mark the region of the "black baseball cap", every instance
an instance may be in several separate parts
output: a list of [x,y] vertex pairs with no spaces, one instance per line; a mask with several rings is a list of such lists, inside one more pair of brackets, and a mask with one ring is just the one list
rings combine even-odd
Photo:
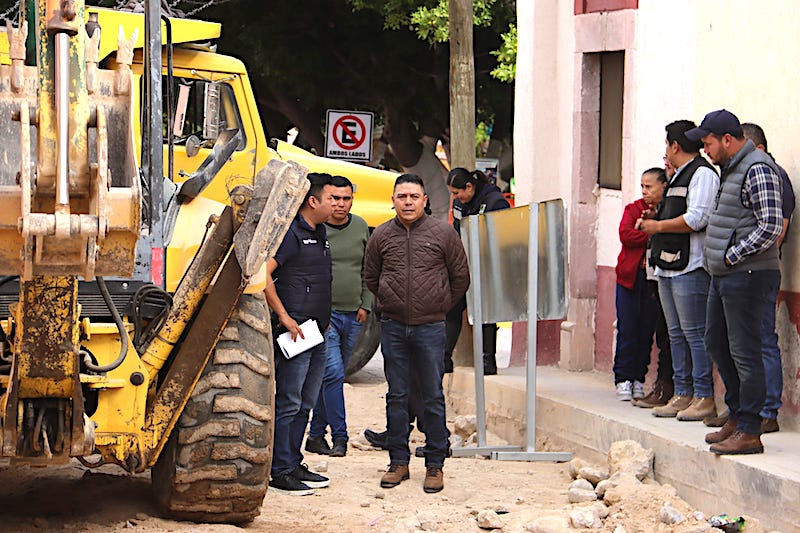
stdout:
[[684,134],[690,141],[698,141],[709,134],[713,133],[719,135],[730,134],[737,139],[743,137],[743,131],[739,119],[732,113],[724,109],[720,109],[707,114],[699,126],[688,131]]

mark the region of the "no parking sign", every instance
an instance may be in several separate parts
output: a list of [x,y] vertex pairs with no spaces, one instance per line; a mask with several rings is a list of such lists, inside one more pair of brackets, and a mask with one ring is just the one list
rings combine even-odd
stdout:
[[338,110],[328,110],[326,118],[327,132],[325,146],[325,156],[331,158],[367,161],[371,160],[372,134],[374,115],[370,112],[362,112]]

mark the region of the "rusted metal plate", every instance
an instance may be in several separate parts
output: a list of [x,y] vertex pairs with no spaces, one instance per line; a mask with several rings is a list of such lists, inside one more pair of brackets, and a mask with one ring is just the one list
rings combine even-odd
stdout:
[[161,450],[166,442],[206,364],[246,285],[242,282],[242,272],[234,253],[229,255],[212,289],[204,302],[184,340],[177,349],[171,366],[157,392],[156,398],[146,420],[145,427],[153,447],[149,450],[148,463],[151,467],[155,463]]
[[64,277],[45,276],[22,283],[20,289],[20,301],[17,308],[14,357],[15,373],[20,398],[69,398],[73,396],[78,373],[77,349],[78,337],[77,280],[74,276]]
[[267,259],[273,256],[290,225],[310,185],[306,177],[308,170],[293,161],[285,162],[273,159],[256,176],[255,190],[246,216],[241,228],[234,237],[235,251],[241,265],[244,276],[248,278],[256,273]]

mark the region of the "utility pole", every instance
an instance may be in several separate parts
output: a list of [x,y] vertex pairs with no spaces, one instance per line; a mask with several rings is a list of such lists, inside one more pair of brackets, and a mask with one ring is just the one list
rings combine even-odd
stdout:
[[451,167],[463,167],[471,170],[475,168],[475,85],[473,39],[473,6],[471,0],[449,0],[450,66],[450,161]]

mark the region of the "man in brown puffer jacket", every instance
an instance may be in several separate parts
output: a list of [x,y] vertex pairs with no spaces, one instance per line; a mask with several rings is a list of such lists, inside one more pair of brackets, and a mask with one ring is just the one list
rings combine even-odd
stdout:
[[445,332],[444,317],[454,302],[461,298],[468,288],[470,279],[465,251],[458,235],[449,224],[424,214],[427,198],[422,180],[412,173],[398,176],[394,186],[393,201],[397,216],[376,229],[367,246],[365,258],[365,278],[367,286],[376,296],[378,310],[381,314],[381,344],[384,361],[384,369],[389,389],[386,397],[388,444],[391,465],[380,481],[383,488],[390,488],[409,478],[409,419],[408,406],[409,372],[415,372],[418,377],[425,406],[423,418],[426,441],[424,490],[430,494],[443,489],[443,465],[448,445],[442,377],[444,368]]

